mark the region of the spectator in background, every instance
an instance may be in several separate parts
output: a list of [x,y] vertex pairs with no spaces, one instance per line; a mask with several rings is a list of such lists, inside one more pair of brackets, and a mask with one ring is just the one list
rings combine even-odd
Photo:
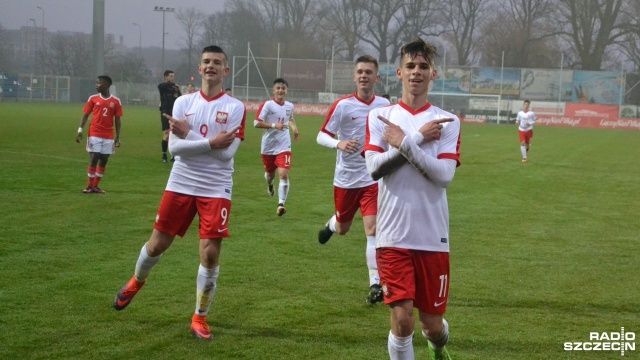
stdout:
[[[164,81],[157,86],[160,94],[160,101],[161,125],[163,133],[161,145],[162,153],[162,163],[168,163],[167,156],[169,133],[170,125],[169,127],[169,122],[162,114],[172,115],[173,107],[175,101],[181,94],[180,87],[174,83],[175,75],[172,70],[166,70],[164,73]],[[176,161],[172,155],[171,162]]]
[[184,93],[187,94],[188,94],[192,93],[196,91],[195,86],[191,83],[190,83],[186,85]]
[[232,93],[231,88],[226,88],[225,90],[226,94],[232,96]]

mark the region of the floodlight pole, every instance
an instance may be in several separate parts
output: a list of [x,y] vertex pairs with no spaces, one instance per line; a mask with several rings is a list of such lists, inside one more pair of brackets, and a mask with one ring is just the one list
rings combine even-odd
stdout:
[[165,16],[166,12],[175,12],[175,8],[174,8],[155,6],[153,11],[160,11],[163,13],[163,17],[162,38],[162,67],[161,71],[163,72],[166,70],[165,67]]
[[142,28],[140,24],[136,23],[131,23],[135,26],[139,27],[139,55],[141,55],[141,40]]

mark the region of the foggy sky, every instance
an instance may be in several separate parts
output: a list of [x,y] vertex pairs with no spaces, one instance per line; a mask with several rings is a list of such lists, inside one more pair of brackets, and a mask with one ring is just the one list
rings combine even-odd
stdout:
[[[142,46],[162,46],[162,12],[153,11],[155,6],[182,8],[193,7],[200,10],[206,15],[221,11],[226,0],[105,0],[105,34],[114,34],[116,43],[123,36],[124,45],[133,48],[138,46],[140,35],[140,28],[132,23],[137,23],[141,25],[141,36]],[[49,32],[64,31],[74,31],[88,33],[92,33],[93,5],[93,0],[0,0],[0,24],[6,29],[19,29],[23,26],[33,26],[32,17],[36,22],[38,27],[42,27],[42,20],[43,12],[37,6],[44,8],[44,25]],[[185,36],[174,13],[166,12],[165,17],[165,48],[170,49],[176,49],[181,48],[179,44]]]

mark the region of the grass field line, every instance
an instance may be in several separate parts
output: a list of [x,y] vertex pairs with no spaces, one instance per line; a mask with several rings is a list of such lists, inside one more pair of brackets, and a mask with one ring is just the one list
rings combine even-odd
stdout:
[[[32,156],[39,157],[56,159],[83,163],[87,161],[86,160],[82,160],[74,158],[70,158],[66,157],[49,155],[37,154],[24,152],[8,151],[4,151],[0,150],[0,153],[15,154],[22,156]],[[12,162],[10,161],[0,160],[0,161],[5,162]]]

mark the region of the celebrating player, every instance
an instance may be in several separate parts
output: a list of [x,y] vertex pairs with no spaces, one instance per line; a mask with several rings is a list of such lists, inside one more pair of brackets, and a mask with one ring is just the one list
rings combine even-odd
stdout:
[[200,240],[199,244],[200,264],[197,274],[196,308],[191,323],[191,331],[197,339],[211,340],[212,336],[206,318],[217,287],[222,239],[229,237],[229,224],[234,156],[244,135],[246,110],[242,102],[227,95],[222,89],[222,81],[229,73],[227,56],[219,46],[208,46],[203,49],[198,69],[202,79],[201,91],[182,96],[176,100],[172,116],[166,115],[172,129],[169,140],[169,150],[177,156],[161,201],[151,237],[142,248],[136,264],[134,275],[115,297],[113,305],[116,310],[124,309],[145,283],[150,271],[158,262],[163,252],[169,248],[176,235],[183,237],[197,213],[200,219],[199,228]]
[[517,113],[516,123],[519,127],[520,148],[522,156],[522,162],[526,163],[531,140],[533,136],[533,126],[537,120],[536,116],[534,112],[529,110],[530,104],[530,100],[525,100],[523,104],[523,109]]
[[380,79],[378,72],[378,60],[365,54],[356,60],[353,78],[356,85],[356,92],[351,95],[338,99],[331,107],[317,137],[318,144],[337,150],[336,165],[333,183],[335,210],[334,214],[318,234],[320,244],[327,243],[335,231],[342,236],[349,231],[356,212],[360,209],[363,219],[366,240],[366,261],[369,272],[369,294],[366,300],[373,304],[382,301],[382,293],[376,261],[375,239],[378,185],[367,172],[365,161],[361,154],[365,138],[366,120],[370,110],[390,104],[388,99],[374,95],[374,87]]
[[445,347],[449,335],[447,322],[443,319],[449,293],[449,221],[446,188],[452,180],[459,161],[460,123],[457,117],[434,106],[428,100],[429,85],[437,75],[434,65],[436,48],[419,39],[403,46],[400,53],[400,66],[396,74],[402,82],[402,98],[397,104],[372,110],[368,116],[365,150],[367,167],[374,180],[380,179],[379,186],[376,240],[377,258],[385,304],[389,305],[391,314],[388,347],[390,359],[414,359],[413,340],[414,323],[413,308],[417,308],[423,336],[428,339],[429,352],[432,359],[450,359]]
[[298,141],[299,133],[294,120],[294,105],[285,99],[288,89],[288,83],[281,77],[274,80],[272,90],[274,97],[260,105],[257,112],[253,127],[264,130],[261,143],[261,156],[265,171],[264,176],[268,186],[267,191],[270,196],[274,196],[274,188],[273,183],[277,169],[279,178],[278,191],[278,203],[276,213],[279,217],[286,213],[285,204],[288,195],[290,182],[288,176],[291,165],[292,154],[289,127],[293,132],[295,141]]
[[[103,75],[97,77],[96,88],[99,94],[93,95],[89,98],[83,109],[83,114],[75,141],[79,143],[82,138],[83,128],[88,119],[89,114],[93,114],[87,137],[87,144],[86,148],[90,155],[90,161],[87,169],[88,181],[87,187],[82,192],[86,194],[103,194],[106,192],[98,186],[105,172],[109,156],[115,152],[114,146],[119,147],[120,143],[121,117],[123,113],[120,99],[110,94],[110,87],[112,84],[112,79],[109,76]],[[115,126],[115,140],[114,137],[114,124]]]

